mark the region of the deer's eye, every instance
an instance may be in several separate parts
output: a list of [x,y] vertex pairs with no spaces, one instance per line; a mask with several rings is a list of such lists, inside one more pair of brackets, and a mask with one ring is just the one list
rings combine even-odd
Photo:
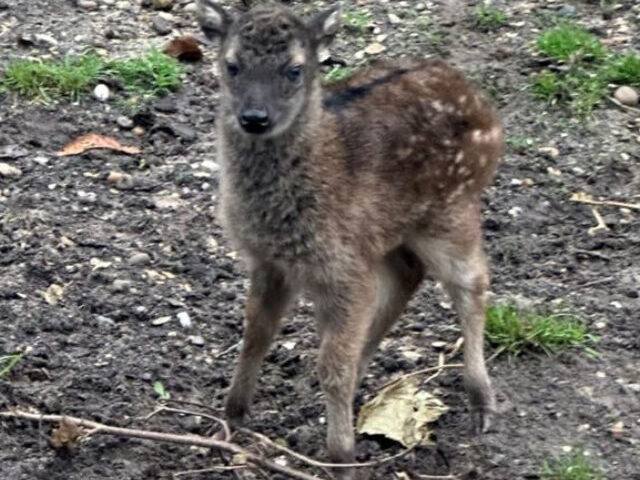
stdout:
[[236,63],[228,62],[227,62],[226,66],[228,75],[231,77],[236,77],[239,73],[240,70],[238,65]]
[[286,78],[292,82],[298,82],[302,75],[302,66],[298,65],[293,65],[291,66],[287,66],[284,71],[284,76],[285,74]]

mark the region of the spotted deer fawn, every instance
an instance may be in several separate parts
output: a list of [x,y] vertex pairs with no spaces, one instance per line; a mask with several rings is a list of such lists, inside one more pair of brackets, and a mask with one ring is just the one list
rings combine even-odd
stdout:
[[[503,136],[501,124],[490,104],[460,73],[440,61],[408,59],[379,63],[323,90],[320,85],[318,51],[329,44],[339,29],[339,10],[334,7],[305,22],[285,7],[268,1],[234,17],[212,0],[199,0],[199,21],[207,37],[222,39],[219,60],[222,97],[218,120],[218,153],[221,166],[221,222],[249,266],[251,282],[246,308],[244,340],[225,411],[233,426],[241,423],[248,410],[261,363],[279,327],[280,320],[299,292],[308,296],[315,303],[317,326],[321,341],[317,371],[326,398],[328,451],[334,462],[354,462],[353,402],[356,385],[377,347],[427,273],[441,281],[450,294],[463,326],[465,363],[464,374],[475,429],[482,431],[488,428],[495,401],[483,358],[484,296],[488,283],[488,268],[482,245],[479,195],[491,179],[502,150]],[[342,468],[341,478],[352,478],[353,472]]]

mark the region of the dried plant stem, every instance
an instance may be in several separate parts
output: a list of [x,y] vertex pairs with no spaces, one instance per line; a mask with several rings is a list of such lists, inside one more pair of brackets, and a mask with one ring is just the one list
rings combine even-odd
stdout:
[[149,440],[218,449],[237,455],[242,455],[248,462],[265,468],[269,470],[287,475],[292,478],[302,480],[322,480],[321,477],[314,476],[276,463],[253,453],[235,444],[223,441],[191,434],[175,434],[145,430],[116,427],[80,418],[60,415],[47,415],[24,412],[17,410],[0,412],[0,417],[11,418],[20,418],[29,420],[53,423],[60,423],[64,419],[68,422],[73,422],[76,426],[89,429],[92,434],[104,434],[145,439]]

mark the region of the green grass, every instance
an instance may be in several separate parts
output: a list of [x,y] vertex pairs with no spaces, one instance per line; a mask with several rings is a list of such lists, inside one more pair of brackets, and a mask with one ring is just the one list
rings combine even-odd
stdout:
[[500,10],[493,8],[486,3],[483,3],[475,9],[473,13],[475,24],[479,29],[487,31],[495,30],[506,23],[507,17],[505,13]]
[[345,66],[336,65],[331,68],[323,77],[323,83],[328,84],[342,80],[350,76],[353,72],[353,68]]
[[550,462],[545,462],[540,476],[541,480],[604,480],[604,475],[601,469],[592,465],[581,449],[575,453],[559,457]]
[[596,339],[588,333],[586,327],[579,317],[567,314],[554,314],[546,315],[522,311],[509,304],[497,304],[487,308],[486,317],[486,337],[491,345],[517,356],[524,350],[539,350],[549,353],[568,347],[585,347]]
[[614,55],[608,52],[598,39],[581,26],[570,22],[564,22],[542,32],[537,38],[536,45],[540,52],[561,62],[569,61],[569,68],[558,72],[545,70],[533,76],[531,82],[531,89],[535,96],[550,103],[566,104],[575,115],[588,117],[607,94],[609,84],[640,86],[640,55],[635,52]]
[[570,22],[563,22],[555,26],[542,32],[538,37],[536,41],[537,48],[543,53],[552,58],[559,60],[578,60],[590,57],[597,59],[603,58],[607,51],[598,38],[587,31],[583,26]]
[[180,76],[181,70],[180,66],[174,58],[166,55],[157,50],[153,49],[142,56],[113,60],[106,64],[106,72],[121,82],[126,89],[140,94],[153,96],[167,93],[177,87],[180,83]]
[[0,378],[9,372],[22,358],[24,354],[13,354],[11,355],[6,355],[0,356]]
[[104,61],[95,54],[88,53],[83,55],[73,56],[68,56],[59,61],[41,60],[19,60],[11,62],[8,66],[5,73],[0,80],[0,86],[31,98],[40,98],[47,102],[53,98],[66,97],[76,101],[84,93],[97,81],[104,69]]
[[45,102],[63,98],[75,100],[88,93],[92,87],[100,81],[111,79],[122,85],[127,90],[143,96],[153,96],[164,93],[179,86],[181,69],[176,60],[156,50],[151,50],[141,56],[124,59],[107,60],[91,52],[77,55],[70,55],[60,60],[18,60],[10,62],[0,80],[0,88],[13,91],[23,96]]
[[633,52],[608,58],[604,65],[601,68],[601,73],[607,82],[625,85],[631,85],[640,87],[640,54]]
[[562,89],[562,84],[556,73],[548,70],[544,70],[533,77],[532,84],[532,90],[537,97],[549,102],[556,100],[560,96]]
[[364,33],[367,27],[370,23],[372,15],[369,11],[362,9],[353,9],[344,11],[342,18],[343,23],[347,29],[353,31],[357,33]]

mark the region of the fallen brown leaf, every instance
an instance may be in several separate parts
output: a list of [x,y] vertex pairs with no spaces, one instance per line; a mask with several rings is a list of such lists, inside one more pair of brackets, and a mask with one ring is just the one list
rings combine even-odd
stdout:
[[65,145],[57,154],[57,156],[67,156],[80,154],[92,149],[108,149],[129,154],[136,154],[140,153],[140,148],[133,146],[122,146],[115,138],[94,133],[90,133],[79,137],[78,137]]
[[202,51],[199,46],[197,41],[193,36],[187,35],[176,37],[169,41],[165,46],[163,52],[167,55],[177,58],[182,61],[186,61],[193,62],[201,60],[203,55]]
[[67,417],[63,417],[59,424],[52,432],[52,444],[54,448],[71,447],[75,446],[78,440],[82,435],[82,429],[75,423]]

